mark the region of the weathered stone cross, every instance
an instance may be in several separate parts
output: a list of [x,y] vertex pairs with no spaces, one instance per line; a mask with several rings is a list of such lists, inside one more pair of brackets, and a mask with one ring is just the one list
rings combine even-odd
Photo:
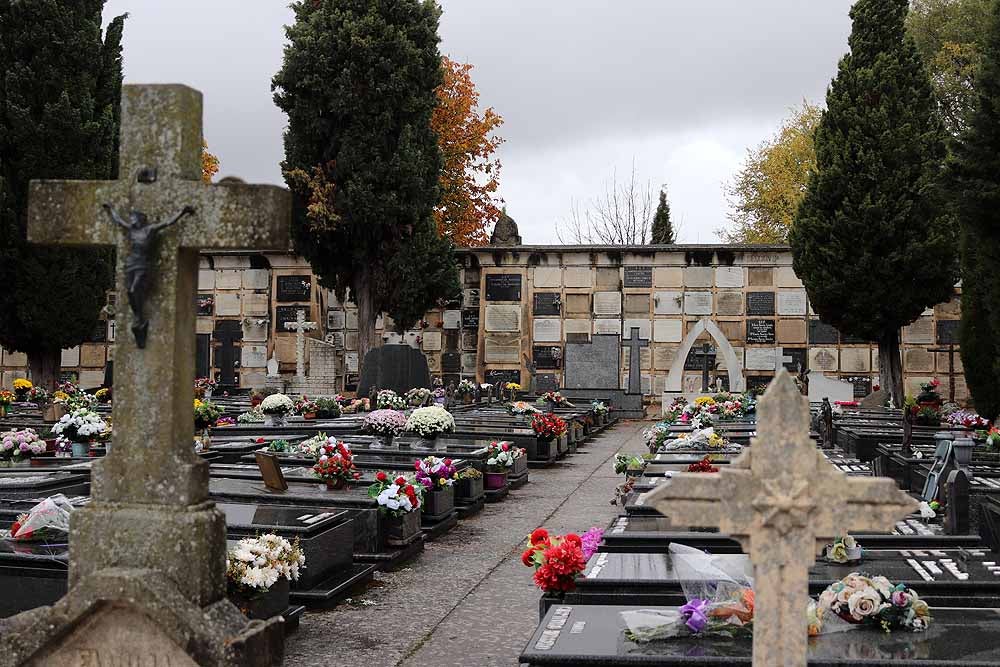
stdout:
[[306,321],[305,316],[305,311],[301,309],[297,311],[295,322],[284,322],[285,330],[296,331],[296,374],[298,380],[306,380],[305,365],[305,332],[313,330],[317,327],[315,322]]
[[[199,249],[287,249],[292,199],[284,188],[238,184],[214,186],[201,183],[202,97],[199,92],[181,85],[124,86],[121,112],[120,181],[33,181],[30,190],[28,233],[30,241],[45,244],[110,245],[117,247],[117,294],[134,296],[137,273],[141,268],[142,297],[117,313],[120,330],[115,342],[115,386],[113,446],[108,456],[93,467],[91,504],[74,513],[69,572],[71,589],[47,635],[57,637],[61,626],[75,622],[68,611],[90,610],[90,596],[113,600],[128,592],[157,625],[190,633],[186,645],[199,664],[214,664],[206,652],[233,650],[219,646],[217,627],[238,618],[221,609],[210,623],[200,609],[225,600],[225,521],[208,496],[208,465],[193,452],[193,395],[197,282]],[[196,613],[143,602],[159,595],[185,600]],[[110,654],[121,655],[130,648],[104,647]],[[110,221],[108,209],[122,213]]]
[[640,365],[641,357],[641,349],[649,346],[649,341],[640,339],[640,329],[637,327],[632,327],[630,333],[630,338],[622,340],[622,346],[629,349],[629,380],[627,394],[642,394],[641,375]]
[[787,370],[781,369],[758,405],[758,433],[751,446],[736,461],[714,474],[678,473],[670,482],[645,495],[645,502],[669,517],[678,526],[716,527],[738,540],[754,564],[755,613],[752,663],[756,667],[800,667],[806,664],[807,636],[805,601],[808,594],[808,571],[819,549],[835,537],[851,531],[885,531],[918,507],[917,502],[897,489],[892,479],[848,477],[829,463],[809,438],[809,409]]

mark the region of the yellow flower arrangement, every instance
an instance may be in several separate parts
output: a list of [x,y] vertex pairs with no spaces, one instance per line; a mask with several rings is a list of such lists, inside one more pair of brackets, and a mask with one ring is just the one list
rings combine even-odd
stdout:
[[520,391],[522,388],[520,384],[511,382],[506,383],[506,387],[509,391],[510,390]]
[[203,405],[202,401],[198,399],[194,399],[193,405],[194,409],[197,409]]
[[54,391],[53,397],[55,400],[64,402],[68,400],[69,396],[67,393],[60,390]]
[[697,397],[694,402],[696,406],[701,407],[709,405],[715,405],[715,400],[711,397],[707,396]]
[[721,448],[725,446],[726,442],[723,437],[716,433],[712,433],[708,440],[709,447],[714,448]]
[[27,379],[19,378],[14,380],[13,385],[13,389],[18,390],[26,391],[33,388],[33,383]]

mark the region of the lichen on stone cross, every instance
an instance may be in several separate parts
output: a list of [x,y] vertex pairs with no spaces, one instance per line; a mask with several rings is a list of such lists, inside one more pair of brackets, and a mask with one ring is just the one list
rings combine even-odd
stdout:
[[738,540],[754,564],[755,611],[753,649],[753,665],[799,667],[806,664],[807,638],[805,603],[808,593],[808,570],[823,544],[849,531],[885,531],[917,508],[917,502],[898,489],[892,479],[849,477],[828,462],[809,436],[809,405],[786,370],[780,371],[758,404],[757,437],[737,460],[714,473],[679,473],[664,485],[645,495],[643,502],[669,517],[675,526],[714,527]]
[[295,322],[285,322],[284,326],[287,330],[296,332],[296,374],[298,380],[306,380],[305,365],[305,332],[313,330],[317,327],[315,322],[306,321],[305,316],[305,311],[301,309],[297,311]]

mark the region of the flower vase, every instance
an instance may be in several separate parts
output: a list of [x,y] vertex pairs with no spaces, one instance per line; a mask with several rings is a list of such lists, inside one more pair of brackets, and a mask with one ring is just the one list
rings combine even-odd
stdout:
[[467,503],[472,503],[478,500],[483,495],[484,489],[484,477],[478,477],[476,478],[463,478],[458,480],[455,486],[455,490],[456,502]]
[[84,458],[89,455],[90,447],[90,443],[72,442],[72,454],[74,458]]
[[393,436],[392,434],[377,434],[374,438],[371,447],[374,449],[388,449],[392,448]]
[[328,490],[340,490],[344,489],[347,485],[347,481],[341,478],[335,479],[325,479],[326,486]]
[[429,450],[432,451],[436,449],[436,438],[434,437],[423,436],[415,443],[414,448],[417,449]]
[[233,591],[229,593],[228,597],[240,610],[246,616],[250,619],[266,620],[284,613],[289,608],[290,582],[286,577],[281,577],[264,593],[252,593],[248,594],[241,591]]
[[285,426],[286,420],[286,416],[282,414],[269,414],[265,416],[265,420],[264,425],[268,427],[281,427]]
[[207,400],[211,399],[213,395],[213,389],[209,388],[204,389],[204,399]]
[[6,417],[8,412],[8,406],[5,404],[0,404],[0,418]]
[[487,490],[492,490],[494,491],[502,489],[507,486],[507,476],[508,474],[506,469],[498,470],[488,470],[484,475],[484,488]]
[[303,419],[309,421],[315,420],[317,418],[317,414],[314,412],[309,412],[311,413],[307,413],[303,414]]
[[[203,449],[206,450],[211,447],[210,427],[206,427],[202,432],[201,441]],[[110,442],[108,445],[108,451],[110,451]]]
[[464,395],[463,396],[463,404],[469,405],[473,403],[473,396],[468,394]]
[[418,511],[410,511],[397,516],[387,515],[383,517],[383,522],[387,544],[391,546],[404,546],[412,542],[420,532],[420,521],[421,513]]
[[438,487],[432,491],[425,492],[423,500],[423,504],[422,508],[424,516],[436,517],[450,512],[454,507],[454,501],[455,495],[453,486]]

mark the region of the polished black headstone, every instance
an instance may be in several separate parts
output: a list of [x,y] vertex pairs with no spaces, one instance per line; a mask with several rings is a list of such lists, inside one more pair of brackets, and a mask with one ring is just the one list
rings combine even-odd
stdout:
[[652,266],[624,266],[624,276],[623,285],[627,288],[652,288]]
[[808,364],[808,357],[806,348],[782,348],[782,357],[790,357],[790,359],[783,359],[782,364],[786,370],[794,374],[807,370]]
[[486,283],[486,301],[521,301],[522,277],[520,274],[490,274],[485,277]]
[[236,320],[217,320],[213,338],[217,344],[215,354],[215,364],[220,373],[219,384],[226,386],[234,386],[238,384],[235,371],[237,362],[238,349],[234,344],[242,340],[242,327],[240,322]]
[[552,391],[557,391],[560,389],[558,377],[554,374],[548,373],[538,373],[535,378],[535,389],[536,393],[541,394]]
[[775,292],[748,292],[746,295],[746,306],[747,314],[751,316],[771,316],[775,315]]
[[748,319],[746,322],[746,343],[751,345],[754,344],[772,344],[776,342],[775,327],[775,321],[767,319]]
[[418,350],[406,344],[389,344],[369,351],[364,359],[357,391],[358,396],[368,396],[373,387],[380,389],[390,389],[399,394],[403,394],[413,388],[431,388],[431,379],[426,357]]
[[278,276],[276,280],[276,300],[279,302],[298,302],[309,301],[311,297],[311,284],[312,278],[308,275],[286,275],[284,276]]
[[538,316],[549,316],[561,314],[561,296],[559,293],[537,292],[533,296],[533,315]]
[[520,370],[504,369],[488,369],[485,373],[485,382],[491,384],[495,384],[499,382],[521,384],[521,374]]
[[211,362],[211,336],[208,334],[196,334],[196,347],[195,368],[196,378],[206,378],[210,376],[212,367]]
[[297,315],[298,311],[303,310],[303,306],[279,306],[275,308],[275,321],[276,331],[282,332],[286,332],[285,323],[295,323],[297,320]]
[[536,368],[541,369],[557,369],[561,368],[562,362],[562,350],[561,346],[555,345],[550,346],[546,345],[537,345],[532,347],[532,355]]
[[943,345],[960,344],[958,333],[960,322],[959,320],[938,320],[936,324],[937,330],[937,345]]
[[480,313],[478,309],[472,310],[467,309],[462,311],[462,325],[463,329],[468,329],[478,331],[480,323]]

